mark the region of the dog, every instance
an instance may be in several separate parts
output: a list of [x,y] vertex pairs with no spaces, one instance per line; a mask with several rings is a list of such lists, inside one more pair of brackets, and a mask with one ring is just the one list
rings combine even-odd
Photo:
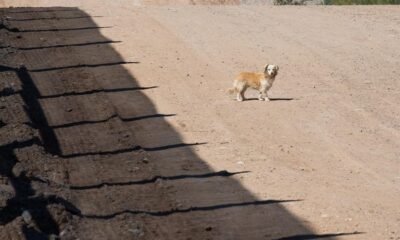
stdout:
[[271,88],[276,77],[278,73],[279,67],[276,65],[266,64],[264,68],[264,72],[241,72],[235,79],[233,84],[233,88],[228,89],[229,94],[237,93],[237,98],[236,96],[237,101],[241,101],[245,100],[244,94],[248,87],[255,89],[259,91],[259,95],[258,99],[261,101],[266,101],[264,100],[271,101],[268,97],[267,91]]

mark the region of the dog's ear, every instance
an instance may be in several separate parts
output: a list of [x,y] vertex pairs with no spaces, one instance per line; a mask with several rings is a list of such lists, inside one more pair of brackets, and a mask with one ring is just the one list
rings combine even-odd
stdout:
[[279,69],[279,66],[277,64],[276,66],[276,71],[280,70]]
[[269,65],[270,64],[266,64],[264,68],[264,71],[267,71],[267,69]]

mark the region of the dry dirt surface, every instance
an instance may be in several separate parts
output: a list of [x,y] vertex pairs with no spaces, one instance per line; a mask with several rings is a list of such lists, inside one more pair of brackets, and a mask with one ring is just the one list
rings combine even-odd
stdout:
[[[0,239],[186,239],[285,239],[400,239],[400,8],[396,6],[286,7],[240,5],[222,6],[190,6],[184,1],[174,5],[166,5],[167,1],[0,0],[0,193]],[[226,91],[239,71],[260,71],[266,63],[280,65],[280,71],[268,102],[256,101],[257,92],[247,91],[247,101],[237,102]],[[231,5],[243,1],[229,1]]]

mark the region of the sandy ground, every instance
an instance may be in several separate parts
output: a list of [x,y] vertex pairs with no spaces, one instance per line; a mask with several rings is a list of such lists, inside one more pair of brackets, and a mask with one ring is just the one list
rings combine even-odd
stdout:
[[[193,148],[194,155],[214,171],[250,171],[232,177],[256,199],[295,199],[300,201],[284,205],[284,209],[297,219],[315,234],[363,232],[342,239],[400,239],[400,107],[399,79],[400,71],[400,8],[396,6],[357,7],[340,7],[206,6],[147,6],[137,1],[84,1],[12,1],[2,0],[0,6],[63,6],[76,7],[93,16],[105,16],[93,19],[98,26],[113,26],[99,30],[106,38],[123,42],[110,44],[125,61],[137,61],[141,63],[123,66],[136,79],[140,86],[158,86],[143,92],[160,114],[177,114],[164,120],[178,135],[184,143],[207,143]],[[238,103],[226,91],[238,71],[260,71],[266,62],[279,65],[280,72],[270,94],[273,101],[261,102],[253,99],[257,93],[249,91],[246,95],[250,100]],[[173,144],[166,132],[157,130],[157,123],[147,126],[129,125],[144,146],[157,145],[157,141]],[[152,157],[170,159],[178,156],[172,154],[155,152]],[[124,105],[131,100],[127,98],[115,100],[114,105]],[[149,126],[154,129],[154,134],[145,134]],[[239,239],[231,236],[225,239]]]

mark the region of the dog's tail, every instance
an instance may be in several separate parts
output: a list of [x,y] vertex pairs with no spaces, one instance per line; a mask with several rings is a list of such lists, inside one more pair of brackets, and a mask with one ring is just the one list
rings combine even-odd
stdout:
[[231,88],[226,91],[230,94],[232,94],[237,92],[237,89],[235,88]]

